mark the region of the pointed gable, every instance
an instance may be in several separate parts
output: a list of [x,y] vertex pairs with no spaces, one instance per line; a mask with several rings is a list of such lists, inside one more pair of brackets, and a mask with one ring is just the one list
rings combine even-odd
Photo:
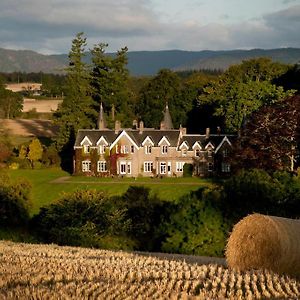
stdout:
[[142,147],[143,146],[147,143],[151,145],[152,146],[154,146],[154,143],[150,136],[147,136],[142,143]]
[[171,145],[169,141],[166,136],[163,136],[160,141],[159,140],[158,146],[160,146],[165,142],[169,147]]
[[208,149],[210,147],[213,149],[215,149],[214,145],[210,142],[208,142],[208,143],[205,147],[205,149]]
[[98,146],[100,144],[105,144],[103,145],[108,146],[108,143],[104,136],[101,136],[97,142],[96,145]]
[[180,150],[184,148],[187,149],[189,149],[189,146],[187,142],[185,141],[183,141],[179,147]]
[[85,136],[80,143],[81,146],[85,145],[92,146],[92,143],[90,139],[86,136]]
[[128,134],[124,129],[118,136],[112,144],[111,143],[110,149],[112,149],[121,139],[123,137],[127,138],[133,146],[137,149],[139,149],[139,147],[136,143]]
[[202,150],[202,147],[199,141],[197,141],[193,144],[192,148],[193,150],[198,149]]
[[224,143],[228,143],[232,148],[232,145],[227,136],[224,136],[223,140],[221,142],[218,146],[215,151],[217,153],[221,147],[222,147]]

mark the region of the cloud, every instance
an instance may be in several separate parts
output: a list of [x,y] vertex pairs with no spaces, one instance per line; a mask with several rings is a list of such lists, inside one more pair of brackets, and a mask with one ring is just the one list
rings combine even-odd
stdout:
[[77,32],[85,31],[90,47],[95,43],[106,42],[110,45],[109,50],[114,51],[126,45],[128,46],[130,51],[139,50],[181,49],[190,50],[197,50],[208,49],[215,50],[241,48],[272,48],[292,46],[300,47],[298,36],[300,31],[300,5],[295,5],[283,10],[263,16],[259,19],[247,20],[237,23],[230,23],[226,19],[226,24],[218,23],[201,24],[201,20],[184,22],[174,20],[166,22],[161,21],[161,17],[151,8],[151,1],[143,0],[116,0],[112,1],[102,0],[54,0],[50,1],[42,0],[1,0],[0,5],[0,47],[19,49],[30,49],[45,53],[67,53],[71,45],[71,41]]

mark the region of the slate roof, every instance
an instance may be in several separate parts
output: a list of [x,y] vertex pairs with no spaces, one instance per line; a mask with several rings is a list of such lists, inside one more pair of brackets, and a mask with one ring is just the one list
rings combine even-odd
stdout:
[[[139,147],[142,146],[142,143],[148,135],[154,143],[154,146],[158,146],[159,141],[165,136],[169,140],[171,147],[176,147],[178,142],[179,134],[179,130],[165,130],[145,129],[141,134],[138,130],[130,129],[123,129],[130,137]],[[80,129],[77,134],[75,143],[74,147],[81,147],[80,143],[84,138],[85,136],[88,137],[92,144],[92,146],[96,146],[97,141],[103,136],[110,146],[115,141],[123,130],[119,131],[116,135],[115,130],[100,130],[92,129],[88,130]]]
[[200,135],[192,134],[190,135],[189,134],[182,136],[182,137],[179,142],[179,147],[185,141],[189,148],[186,150],[193,150],[192,148],[195,143],[198,142],[201,146],[203,150],[209,142],[210,143],[216,148],[220,144],[226,135],[231,142],[232,137],[234,137],[233,135],[219,134],[210,134],[209,138],[207,140],[206,135]]
[[[139,147],[141,147],[144,140],[149,136],[153,143],[156,148],[161,139],[165,136],[169,142],[171,147],[175,147],[180,146],[184,141],[189,146],[188,150],[193,150],[192,148],[196,141],[200,144],[203,150],[209,142],[216,148],[217,148],[226,135],[231,142],[235,140],[236,136],[232,135],[220,134],[211,134],[207,140],[206,135],[187,134],[181,137],[178,144],[179,134],[180,136],[180,130],[163,130],[147,129],[146,127],[142,133],[135,129],[123,129],[128,135],[136,144]],[[95,147],[98,140],[103,136],[110,146],[115,140],[116,140],[123,130],[122,130],[115,134],[115,130],[102,130],[92,129],[88,130],[80,129],[77,134],[75,143],[74,147],[81,147],[80,143],[86,136],[91,142],[93,147]]]

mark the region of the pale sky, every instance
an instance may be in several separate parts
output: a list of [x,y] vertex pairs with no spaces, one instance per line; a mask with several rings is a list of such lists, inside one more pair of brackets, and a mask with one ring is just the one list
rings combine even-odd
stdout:
[[129,51],[178,49],[195,51],[208,49],[213,50],[246,49],[259,48],[300,47],[300,0],[172,0],[72,0],[0,0],[0,47],[12,49],[28,49],[47,54],[68,53],[72,40],[77,32],[84,31],[91,48],[95,43],[104,42],[109,44],[108,51],[115,51],[124,46],[128,47]]

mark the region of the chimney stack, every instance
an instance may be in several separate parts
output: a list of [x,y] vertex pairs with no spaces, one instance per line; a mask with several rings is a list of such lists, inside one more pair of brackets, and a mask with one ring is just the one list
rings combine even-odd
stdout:
[[179,128],[180,134],[180,136],[182,136],[187,134],[187,129],[184,127],[182,127],[181,123]]
[[115,122],[115,134],[117,134],[121,129],[121,122],[117,120]]
[[141,121],[139,123],[139,133],[142,134],[144,130],[144,123],[145,122]]
[[206,139],[209,139],[210,135],[210,128],[206,128]]
[[132,126],[133,124],[133,129],[137,129],[138,127],[138,121],[137,120],[133,120]]

